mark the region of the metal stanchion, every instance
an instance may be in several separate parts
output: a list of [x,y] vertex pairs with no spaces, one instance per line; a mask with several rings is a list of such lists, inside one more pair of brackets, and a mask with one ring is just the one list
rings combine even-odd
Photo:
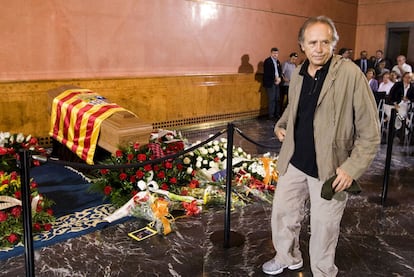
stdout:
[[22,201],[23,219],[24,238],[25,256],[25,260],[26,276],[30,277],[35,276],[34,269],[34,252],[32,232],[32,219],[31,202],[30,195],[31,197],[30,188],[30,171],[29,173],[30,165],[30,159],[29,154],[27,150],[23,150],[19,152],[20,158],[20,166],[21,188]]
[[396,111],[397,110],[393,109],[391,111],[391,115],[390,120],[388,126],[387,150],[386,155],[385,166],[384,170],[383,185],[381,197],[381,205],[384,207],[387,199],[387,196],[389,180],[390,170],[392,151],[395,132],[395,127]]
[[223,247],[228,248],[234,246],[241,246],[244,242],[244,236],[233,231],[231,231],[231,227],[230,223],[231,219],[231,191],[233,172],[232,168],[233,152],[233,147],[234,127],[233,123],[229,123],[228,126],[227,133],[228,137],[227,142],[227,152],[226,175],[226,188],[225,211],[224,234],[222,237],[223,231],[217,231],[212,234],[210,238],[214,242],[223,242]]

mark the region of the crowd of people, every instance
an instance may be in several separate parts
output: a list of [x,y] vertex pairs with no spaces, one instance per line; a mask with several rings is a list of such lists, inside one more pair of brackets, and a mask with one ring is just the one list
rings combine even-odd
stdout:
[[[345,60],[355,63],[366,76],[370,87],[378,104],[381,99],[385,99],[386,103],[385,109],[386,113],[385,116],[389,118],[391,109],[395,107],[403,119],[406,115],[411,102],[414,102],[414,76],[411,65],[408,64],[404,55],[399,55],[396,59],[395,63],[385,57],[382,50],[377,50],[373,56],[369,56],[366,50],[361,51],[359,59],[353,59],[353,49],[349,48],[340,48],[337,53]],[[272,48],[270,57],[265,60],[264,73],[264,87],[266,88],[269,98],[269,119],[279,119],[288,103],[288,93],[290,78],[293,71],[298,65],[298,55],[295,51],[290,54],[288,60],[282,63],[278,60],[279,52],[278,48]]]

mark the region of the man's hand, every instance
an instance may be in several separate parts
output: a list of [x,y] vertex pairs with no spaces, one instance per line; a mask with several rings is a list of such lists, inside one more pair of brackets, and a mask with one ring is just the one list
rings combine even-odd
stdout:
[[275,80],[275,84],[277,85],[281,83],[281,78],[280,77],[276,77]]
[[337,176],[335,180],[333,181],[332,186],[333,187],[335,192],[343,191],[351,186],[353,181],[353,178],[340,168],[337,168],[336,171]]
[[275,127],[275,128],[274,132],[276,136],[279,140],[281,142],[283,142],[285,138],[286,134],[286,130],[283,128]]

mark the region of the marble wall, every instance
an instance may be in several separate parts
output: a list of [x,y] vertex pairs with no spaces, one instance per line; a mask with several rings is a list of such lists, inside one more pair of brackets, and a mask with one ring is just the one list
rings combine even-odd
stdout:
[[[354,45],[356,28],[357,0],[322,0],[312,1],[294,0],[290,1],[276,0],[215,0],[211,1],[177,0],[125,0],[121,1],[101,0],[42,1],[24,0],[9,1],[0,0],[1,5],[0,16],[0,36],[2,40],[0,47],[0,81],[9,80],[43,80],[77,78],[91,78],[180,75],[238,73],[240,66],[244,73],[260,70],[260,62],[269,55],[270,48],[274,46],[279,47],[281,60],[286,60],[291,51],[299,51],[297,43],[297,33],[300,26],[307,17],[324,14],[333,18],[337,25],[341,38],[339,45]],[[242,67],[242,59],[251,66]]]

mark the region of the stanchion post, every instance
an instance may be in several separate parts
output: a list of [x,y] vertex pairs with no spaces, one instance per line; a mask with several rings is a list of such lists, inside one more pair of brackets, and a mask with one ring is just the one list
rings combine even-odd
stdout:
[[394,139],[395,127],[396,111],[397,110],[393,109],[391,111],[391,115],[390,120],[388,124],[388,129],[387,148],[385,164],[384,172],[383,185],[381,197],[381,205],[384,206],[387,198],[388,187],[389,181],[390,170],[392,151],[393,143]]
[[231,199],[232,173],[233,148],[234,127],[233,123],[228,123],[227,136],[228,134],[227,143],[227,150],[226,173],[226,194],[225,205],[226,209],[225,212],[224,235],[224,248],[228,248],[230,244],[230,231],[231,225],[230,227],[231,215]]
[[234,127],[233,123],[228,123],[227,132],[227,146],[226,177],[226,185],[225,208],[224,237],[223,234],[223,230],[217,231],[212,233],[210,237],[211,240],[216,243],[222,243],[224,248],[228,248],[241,245],[245,242],[244,236],[238,233],[231,230],[230,222],[231,214],[231,208],[232,182],[233,172],[232,168],[233,156],[233,145]]
[[32,230],[32,219],[31,202],[30,195],[31,197],[30,188],[30,163],[29,154],[27,150],[23,150],[19,152],[20,158],[20,166],[21,188],[22,201],[23,219],[24,238],[25,256],[25,262],[26,276],[30,277],[35,276],[34,271],[34,252]]

